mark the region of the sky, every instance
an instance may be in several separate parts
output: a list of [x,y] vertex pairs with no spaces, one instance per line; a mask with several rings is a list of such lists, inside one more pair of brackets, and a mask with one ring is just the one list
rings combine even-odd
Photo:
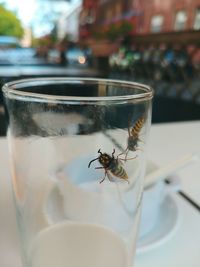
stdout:
[[[72,7],[72,5],[76,4],[82,0],[71,0],[71,4],[66,1],[62,1],[34,0],[0,0],[0,3],[4,3],[8,9],[9,9],[15,12],[22,22],[25,27],[30,27],[32,28],[35,35],[38,36],[48,33],[52,28],[53,26],[52,21],[57,17],[55,17],[57,13],[57,15],[61,13],[66,12]],[[56,12],[54,17],[53,15],[52,17],[53,12],[52,11]]]

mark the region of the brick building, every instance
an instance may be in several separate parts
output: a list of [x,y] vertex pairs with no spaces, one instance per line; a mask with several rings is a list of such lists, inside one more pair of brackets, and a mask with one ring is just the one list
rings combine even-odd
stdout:
[[[200,29],[200,0],[127,0],[126,1],[122,0],[84,0],[83,4],[81,25],[82,29],[89,29],[106,25],[124,20],[131,22],[134,28],[134,33],[140,33],[144,34],[151,33],[178,31],[193,29],[198,30]],[[89,34],[88,30],[87,34]]]
[[94,1],[92,0],[83,0],[82,3],[82,9],[80,13],[79,22],[79,34],[80,38],[86,38],[90,37],[91,28],[94,24],[96,20],[96,14],[99,0]]
[[129,22],[133,21],[134,23],[134,18],[138,15],[137,11],[133,7],[133,0],[129,0],[125,1],[121,0],[99,0],[98,7],[96,13],[96,24],[99,25],[109,24],[124,20],[131,21]]
[[92,29],[102,28],[109,25],[121,22],[122,21],[127,21],[133,24],[134,31],[135,31],[137,22],[137,18],[140,14],[133,4],[133,0],[95,0],[97,1],[89,0],[83,0],[81,16],[80,17],[80,36],[89,36],[89,31]]
[[186,30],[194,29],[199,30],[200,28],[200,0],[169,0],[165,1],[161,0],[138,0],[140,3],[138,8],[143,12],[140,18],[140,29],[137,31],[141,33],[158,32],[166,32]]

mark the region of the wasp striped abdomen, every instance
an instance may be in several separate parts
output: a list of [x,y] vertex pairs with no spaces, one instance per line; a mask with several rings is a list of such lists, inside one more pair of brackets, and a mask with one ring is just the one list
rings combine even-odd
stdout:
[[143,117],[139,119],[138,119],[135,124],[131,130],[131,133],[128,135],[130,135],[137,138],[139,136],[139,132],[140,132],[143,126],[145,121]]
[[130,129],[129,127],[128,131],[128,135],[129,133],[127,144],[127,148],[126,150],[128,154],[128,151],[136,151],[138,148],[138,142],[142,140],[139,139],[139,134],[143,126],[145,121],[144,117],[140,118],[136,121],[136,122],[134,126],[133,126],[131,130]]
[[140,141],[142,142],[139,137],[139,134],[145,122],[145,118],[143,117],[142,117],[137,120],[132,128],[128,127],[128,131],[127,146],[124,152],[120,153],[118,156],[125,154],[125,161],[127,160],[127,156],[129,152],[130,151],[135,152],[137,150],[141,150],[138,146],[138,142]]
[[110,162],[110,166],[108,168],[109,171],[115,176],[122,179],[126,179],[124,180],[128,179],[128,176],[125,170],[119,162],[119,160],[118,159],[114,159]]

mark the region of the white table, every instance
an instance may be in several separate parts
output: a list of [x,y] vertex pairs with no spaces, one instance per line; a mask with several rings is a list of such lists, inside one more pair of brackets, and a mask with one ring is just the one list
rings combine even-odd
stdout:
[[[189,122],[185,122],[160,124],[154,125],[151,130],[149,146],[148,150],[149,152],[149,157],[159,165],[163,165],[172,162],[176,160],[189,153],[200,153],[200,121]],[[186,193],[200,205],[200,162],[190,165],[178,172],[178,175],[181,177],[182,191]]]
[[[172,237],[160,246],[149,251],[136,256],[135,267],[189,267],[200,267],[200,212],[181,196],[176,193],[175,198],[179,207],[180,217],[178,228]],[[150,136],[149,149],[149,157],[159,165],[166,164],[186,154],[191,153],[196,151],[200,151],[200,121],[194,122],[172,123],[153,125]],[[12,198],[9,174],[8,159],[8,152],[6,138],[0,138],[0,226],[0,267],[21,267],[21,263],[19,254],[18,237],[16,229],[16,221],[12,202]],[[182,190],[200,206],[200,163],[195,163],[178,172],[178,174],[181,180]]]

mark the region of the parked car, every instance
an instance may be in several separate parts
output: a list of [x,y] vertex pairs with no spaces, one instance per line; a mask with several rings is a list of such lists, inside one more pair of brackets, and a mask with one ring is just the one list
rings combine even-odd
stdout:
[[20,44],[19,40],[15,37],[11,36],[0,36],[0,49],[15,48],[21,47]]

